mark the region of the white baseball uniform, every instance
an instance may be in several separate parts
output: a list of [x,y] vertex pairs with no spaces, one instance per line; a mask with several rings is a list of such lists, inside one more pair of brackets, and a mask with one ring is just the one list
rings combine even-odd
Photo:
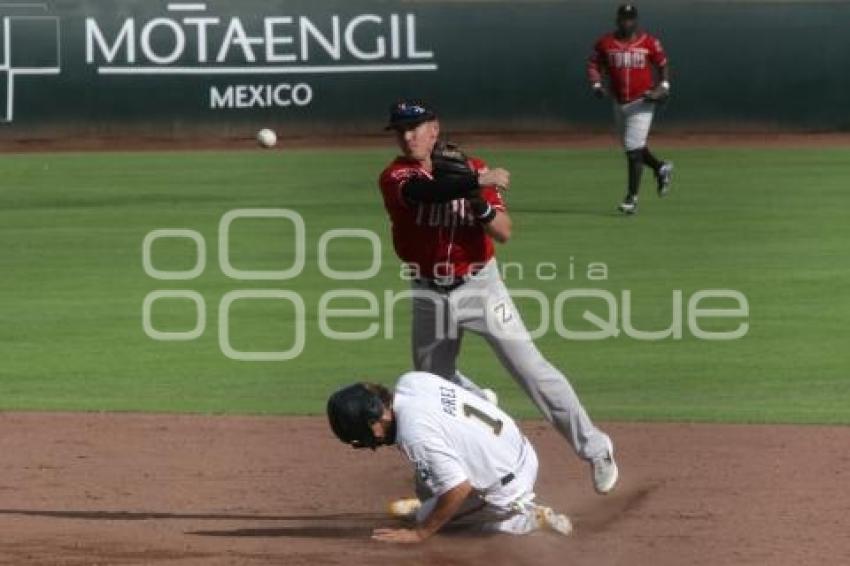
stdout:
[[533,447],[508,414],[476,395],[436,375],[424,372],[409,372],[400,377],[395,390],[393,406],[396,422],[396,442],[399,449],[414,465],[420,494],[423,486],[430,497],[424,501],[417,518],[421,523],[431,513],[439,497],[465,481],[469,481],[474,491],[454,519],[484,531],[524,534],[538,527],[534,513],[534,485],[537,477],[538,461]]

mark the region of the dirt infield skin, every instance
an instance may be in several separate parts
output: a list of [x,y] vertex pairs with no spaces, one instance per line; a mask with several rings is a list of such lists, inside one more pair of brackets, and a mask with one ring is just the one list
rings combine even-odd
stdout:
[[615,493],[604,497],[593,494],[586,465],[573,456],[553,430],[543,423],[525,423],[524,428],[542,456],[538,498],[571,515],[577,529],[569,538],[543,532],[524,537],[502,536],[441,535],[421,545],[397,547],[368,540],[372,527],[394,524],[383,513],[389,499],[409,494],[410,470],[394,448],[370,452],[349,450],[331,437],[322,418],[173,416],[169,415],[0,413],[0,564],[206,564],[358,565],[362,564],[439,565],[605,565],[850,564],[850,427],[815,427],[657,424],[607,424],[618,445],[622,480]]

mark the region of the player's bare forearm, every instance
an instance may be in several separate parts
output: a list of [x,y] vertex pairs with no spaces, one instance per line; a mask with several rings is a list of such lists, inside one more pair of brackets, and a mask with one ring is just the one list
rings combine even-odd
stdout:
[[434,509],[418,529],[423,536],[423,539],[432,536],[458,512],[464,502],[472,492],[472,486],[468,481],[464,481],[439,497],[438,501]]
[[665,65],[659,68],[659,70],[661,82],[669,82],[670,75],[669,70],[669,65]]
[[432,536],[457,514],[464,502],[472,492],[472,486],[468,481],[464,481],[439,497],[436,505],[431,513],[417,529],[376,529],[373,533],[372,539],[384,542],[403,543],[417,543],[425,540]]
[[504,211],[497,211],[496,215],[492,221],[484,226],[485,232],[495,240],[500,243],[505,243],[510,239],[512,231],[512,221],[508,213]]

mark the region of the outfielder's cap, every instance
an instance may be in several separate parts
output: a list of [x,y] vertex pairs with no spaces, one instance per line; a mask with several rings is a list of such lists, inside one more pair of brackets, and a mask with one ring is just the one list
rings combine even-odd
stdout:
[[406,129],[414,127],[424,122],[430,121],[437,118],[436,111],[424,102],[416,100],[401,100],[391,105],[390,112],[389,122],[384,130],[402,129]]
[[632,4],[623,4],[618,7],[617,14],[618,19],[637,19],[638,15],[637,7]]

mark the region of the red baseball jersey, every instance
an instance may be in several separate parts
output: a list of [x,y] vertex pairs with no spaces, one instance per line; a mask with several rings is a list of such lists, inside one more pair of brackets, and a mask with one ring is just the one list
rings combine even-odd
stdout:
[[[457,199],[444,203],[430,203],[408,204],[402,194],[402,189],[409,180],[419,177],[433,178],[417,161],[398,156],[382,173],[379,182],[385,206],[390,218],[394,248],[400,260],[417,267],[420,277],[427,278],[458,277],[466,275],[475,264],[483,264],[494,256],[494,246],[492,240],[476,221],[466,199]],[[497,210],[506,210],[501,194],[495,187],[484,187],[480,194]],[[487,168],[482,160],[472,158],[469,163],[477,172]]]
[[603,71],[607,71],[612,93],[622,105],[640,98],[654,86],[653,66],[662,67],[667,64],[667,57],[659,40],[648,33],[640,33],[633,41],[620,41],[612,32],[600,38],[594,46],[593,52],[588,60],[587,75],[591,83],[601,82]]

